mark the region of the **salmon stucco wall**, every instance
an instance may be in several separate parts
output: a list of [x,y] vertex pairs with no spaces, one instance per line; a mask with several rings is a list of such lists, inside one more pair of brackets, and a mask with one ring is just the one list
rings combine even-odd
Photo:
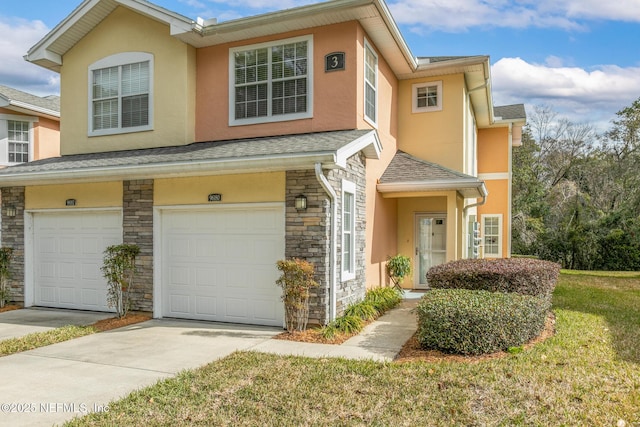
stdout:
[[61,122],[45,118],[40,118],[38,122],[34,124],[34,160],[54,157],[58,157],[60,154],[60,123]]
[[[198,85],[197,102],[196,141],[224,140],[274,135],[302,133],[349,129],[356,129],[355,111],[356,107],[357,51],[357,38],[358,25],[355,21],[339,24],[308,29],[198,49],[197,54],[197,81]],[[230,89],[229,74],[229,49],[260,43],[307,35],[313,35],[313,118],[248,125],[229,126],[229,93]],[[345,70],[328,72],[324,70],[324,56],[337,51],[345,52]]]
[[505,173],[509,172],[509,132],[506,126],[501,128],[496,128],[480,129],[478,133],[478,173]]
[[478,207],[478,219],[482,225],[482,215],[490,215],[500,214],[502,218],[502,231],[501,252],[503,257],[510,257],[510,242],[511,234],[509,217],[511,212],[510,205],[511,200],[510,165],[509,128],[505,126],[480,130],[478,136],[478,166],[479,178],[485,181],[489,193],[486,203]]
[[[170,27],[119,6],[105,19],[64,55],[61,73],[61,151],[62,155],[181,145],[193,142],[195,126],[195,49],[171,36]],[[153,54],[154,59],[153,80],[153,130],[105,136],[88,136],[88,69],[91,64],[106,57],[123,52],[144,52]]]
[[[378,54],[378,109],[377,132],[382,145],[382,149],[379,160],[367,159],[366,164],[366,241],[365,245],[366,257],[366,284],[369,288],[390,284],[386,274],[386,262],[388,258],[398,254],[397,239],[397,228],[398,218],[397,199],[385,198],[377,191],[377,182],[384,172],[396,153],[398,133],[397,93],[399,83],[395,75],[383,57],[377,51],[376,47],[367,37],[367,41]],[[358,82],[356,86],[357,92],[357,110],[358,128],[371,128],[371,124],[364,120],[364,50],[366,34],[363,28],[358,25],[358,49],[357,68]]]

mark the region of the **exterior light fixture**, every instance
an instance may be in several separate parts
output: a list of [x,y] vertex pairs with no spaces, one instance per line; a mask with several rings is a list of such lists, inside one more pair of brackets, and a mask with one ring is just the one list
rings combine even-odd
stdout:
[[301,211],[305,211],[307,208],[307,197],[301,194],[295,197],[295,206],[296,210]]
[[16,209],[14,206],[10,205],[6,207],[6,216],[9,217],[15,217],[16,215]]

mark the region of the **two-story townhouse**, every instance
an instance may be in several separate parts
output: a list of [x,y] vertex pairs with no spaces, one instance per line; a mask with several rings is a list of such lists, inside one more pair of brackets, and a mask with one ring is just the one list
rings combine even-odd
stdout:
[[[481,167],[479,151],[490,149],[510,150],[507,136],[524,121],[523,115],[496,120],[491,99],[488,57],[417,59],[411,54],[383,0],[337,0],[226,22],[192,20],[142,0],[86,0],[26,54],[29,61],[61,73],[62,96],[62,157],[0,171],[3,205],[13,203],[25,224],[24,235],[4,244],[24,245],[24,257],[15,260],[25,274],[14,276],[14,289],[27,305],[107,310],[104,283],[99,270],[105,245],[131,242],[141,246],[134,308],[153,311],[155,317],[173,317],[282,326],[283,311],[274,262],[285,257],[301,257],[315,263],[319,285],[312,299],[311,320],[322,324],[340,314],[348,304],[362,298],[366,287],[384,285],[386,258],[401,252],[416,258],[418,275],[408,286],[419,287],[427,265],[472,255],[469,220],[481,215],[503,215],[502,226],[508,224],[508,212],[480,211],[479,203],[488,206],[487,186],[478,173],[493,173]],[[506,245],[500,255],[509,256]]]
[[0,85],[0,167],[8,166],[30,161],[60,156],[60,98],[56,96],[41,97],[12,88],[4,85]]

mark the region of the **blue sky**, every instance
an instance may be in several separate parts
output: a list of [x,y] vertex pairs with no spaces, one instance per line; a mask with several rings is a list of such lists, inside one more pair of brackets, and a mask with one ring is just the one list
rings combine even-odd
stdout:
[[[607,129],[616,112],[640,97],[640,0],[387,0],[388,5],[413,54],[417,56],[486,55],[491,56],[494,101],[496,105],[524,102],[530,112],[535,105],[549,105],[561,115],[575,122],[590,122],[602,131]],[[59,80],[55,74],[23,61],[22,57],[28,49],[80,4],[82,0],[0,0],[0,49],[3,59],[0,63],[0,83],[41,95],[59,93]],[[194,19],[199,16],[224,21],[317,2],[313,0],[233,0],[153,0],[156,4]]]

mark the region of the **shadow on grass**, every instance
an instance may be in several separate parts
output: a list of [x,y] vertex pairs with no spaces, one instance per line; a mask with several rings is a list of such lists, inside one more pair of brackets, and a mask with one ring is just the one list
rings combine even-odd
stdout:
[[584,275],[563,275],[554,293],[553,304],[555,308],[582,312],[600,316],[606,319],[612,338],[613,349],[619,359],[635,363],[640,363],[640,306],[640,279],[634,278],[606,277],[595,277]]

